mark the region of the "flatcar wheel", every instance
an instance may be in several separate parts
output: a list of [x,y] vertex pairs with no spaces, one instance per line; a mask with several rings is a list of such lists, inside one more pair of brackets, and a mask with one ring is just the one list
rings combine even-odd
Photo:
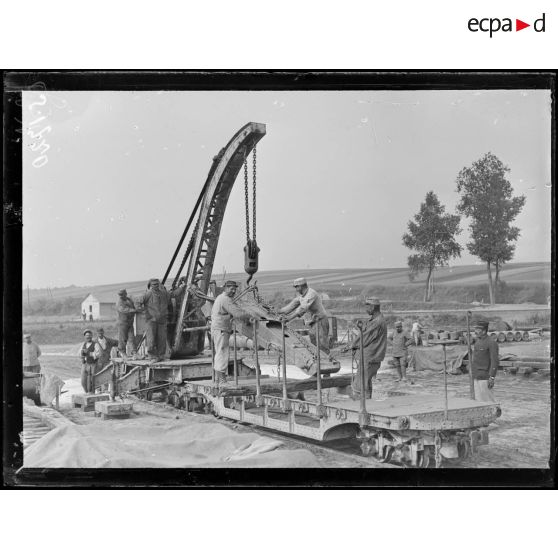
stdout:
[[390,461],[394,451],[394,448],[391,446],[387,446],[387,445],[383,447],[382,456],[379,460],[380,462],[385,463],[389,462]]

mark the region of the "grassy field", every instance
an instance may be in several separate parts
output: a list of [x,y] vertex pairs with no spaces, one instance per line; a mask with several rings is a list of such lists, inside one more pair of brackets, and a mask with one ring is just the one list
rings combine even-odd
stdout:
[[[386,291],[395,290],[390,297],[402,300],[414,300],[408,296],[416,291],[421,294],[425,277],[420,275],[411,283],[407,268],[365,269],[353,268],[343,269],[300,269],[276,271],[259,271],[255,277],[263,294],[285,293],[292,294],[292,279],[304,275],[313,287],[323,291],[331,292],[338,296],[353,296],[363,290],[381,287]],[[471,286],[479,285],[479,295],[487,280],[485,267],[481,265],[467,265],[465,266],[451,266],[436,271],[434,280],[436,287],[445,289],[444,294],[451,295],[454,288],[457,301],[468,302],[461,298],[466,292],[460,292],[460,288],[467,287],[468,294]],[[114,296],[116,301],[118,289],[125,288],[133,295],[143,292],[148,282],[144,280],[93,286],[74,286],[50,289],[30,289],[29,294],[30,301],[40,298],[62,298],[75,297],[84,298],[90,293]],[[503,268],[501,275],[503,282],[525,285],[545,283],[550,286],[551,276],[551,262],[529,263],[510,263]],[[235,280],[244,281],[246,277],[244,273],[231,273],[226,277]],[[222,283],[223,275],[215,275],[218,284]],[[23,299],[27,301],[27,291],[23,291]]]

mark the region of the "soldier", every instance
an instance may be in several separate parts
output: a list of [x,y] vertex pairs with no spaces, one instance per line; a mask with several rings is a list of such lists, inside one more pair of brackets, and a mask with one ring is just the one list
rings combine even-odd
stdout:
[[364,367],[366,398],[371,398],[372,392],[372,381],[376,376],[386,352],[387,344],[387,326],[383,315],[380,311],[380,302],[378,298],[374,297],[368,297],[365,301],[366,311],[370,317],[364,324],[362,334],[364,353],[364,362],[360,362],[360,351],[359,353],[361,335],[360,334],[350,347],[354,351],[359,355],[359,362],[358,371],[352,383],[352,395],[353,399],[359,399],[361,392],[361,381],[362,367]]
[[277,313],[286,315],[288,320],[304,316],[306,325],[310,326],[310,337],[313,344],[316,345],[316,328],[320,327],[320,349],[329,352],[329,325],[328,318],[319,294],[313,289],[308,287],[306,278],[302,277],[293,281],[293,285],[297,293],[297,295],[290,303],[279,310]]
[[472,371],[474,382],[474,386],[475,398],[480,401],[495,402],[493,391],[494,384],[499,364],[499,350],[497,341],[488,334],[488,321],[480,320],[474,326],[476,337],[473,344],[472,363]]
[[135,354],[136,350],[134,339],[134,327],[133,323],[135,314],[138,312],[135,308],[134,302],[128,297],[126,289],[121,289],[118,293],[119,298],[117,302],[116,307],[118,317],[117,321],[118,325],[118,349],[123,357],[125,357],[127,353],[127,343],[130,342],[132,346],[132,355]]
[[118,346],[118,341],[114,339],[105,337],[103,328],[97,328],[97,337],[96,342],[99,346],[100,354],[97,363],[98,370],[102,370],[110,361],[111,350],[113,346],[114,347]]
[[211,334],[214,350],[214,360],[213,367],[215,371],[215,383],[220,387],[225,387],[227,383],[227,376],[229,360],[229,340],[232,329],[231,318],[243,320],[250,322],[252,320],[251,315],[244,311],[232,300],[235,296],[238,285],[235,281],[227,280],[224,286],[224,292],[217,296],[212,307],[211,318]]
[[408,345],[413,342],[413,338],[408,335],[407,332],[403,331],[403,323],[400,321],[395,321],[395,331],[390,334],[389,337],[393,343],[393,359],[395,360],[399,378],[398,376],[397,382],[401,381],[406,382],[407,350]]
[[23,372],[33,374],[40,373],[41,368],[39,360],[41,353],[40,347],[36,343],[32,341],[30,333],[26,333],[23,337],[24,338],[23,349]]
[[165,289],[157,278],[152,278],[148,283],[148,289],[145,293],[138,301],[142,308],[145,312],[146,326],[147,350],[148,356],[157,361],[161,360],[165,357],[167,342],[167,327],[169,307],[171,303],[171,299],[181,296],[185,289],[185,281],[182,277],[178,287],[170,292]]
[[93,377],[97,369],[97,364],[100,354],[100,348],[98,344],[94,342],[92,338],[93,334],[90,329],[86,329],[83,333],[85,340],[83,344],[81,344],[77,355],[80,356],[82,364],[81,371],[81,384],[85,393],[92,393],[93,389]]

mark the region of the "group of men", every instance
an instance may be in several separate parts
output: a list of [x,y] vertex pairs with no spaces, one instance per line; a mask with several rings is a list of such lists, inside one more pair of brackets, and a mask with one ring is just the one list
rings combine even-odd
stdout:
[[[372,383],[386,354],[388,336],[386,322],[380,310],[380,300],[374,297],[366,298],[365,304],[369,318],[363,325],[362,332],[357,338],[346,350],[358,351],[362,340],[364,356],[362,362],[359,356],[358,370],[351,387],[353,399],[359,399],[364,388],[367,399],[371,397],[372,389]],[[475,398],[480,401],[495,402],[493,391],[499,360],[498,344],[495,339],[488,335],[488,321],[480,320],[474,325],[475,337],[472,347],[472,356],[471,367],[474,383]],[[390,336],[392,343],[393,357],[398,373],[398,381],[406,381],[407,349],[412,344],[419,345],[413,331],[410,337],[403,330],[403,324],[398,320],[395,324],[395,330]],[[361,380],[364,367],[364,387]]]
[[[144,311],[146,327],[147,357],[156,361],[164,358],[167,350],[167,330],[169,310],[174,299],[183,295],[186,285],[182,278],[176,288],[169,291],[155,277],[149,281],[146,292],[134,301],[129,297],[125,289],[118,291],[119,299],[116,306],[118,318],[118,341],[106,338],[102,329],[98,329],[98,337],[94,342],[91,330],[84,330],[85,341],[79,350],[82,361],[82,385],[87,392],[91,385],[89,378],[109,361],[111,348],[116,345],[120,353],[126,355],[127,344],[132,343],[132,355],[136,350],[134,339],[134,315]],[[360,398],[363,389],[367,398],[371,397],[372,383],[386,354],[388,337],[387,324],[381,310],[380,300],[375,297],[366,297],[365,306],[369,318],[364,322],[361,333],[344,351],[354,350],[358,361],[358,369],[351,386],[351,396],[355,399]],[[214,299],[211,314],[211,335],[215,381],[219,387],[226,386],[230,356],[229,341],[232,330],[232,319],[253,324],[254,318],[234,302],[238,287],[235,281],[227,280],[223,292]],[[292,281],[297,295],[285,306],[278,310],[278,314],[287,321],[303,317],[309,329],[311,342],[316,346],[318,337],[320,349],[329,353],[329,320],[320,296],[309,284],[303,276]],[[480,321],[475,325],[476,341],[473,346],[472,365],[476,396],[478,400],[494,401],[492,390],[498,366],[498,345],[488,334],[488,322]],[[392,354],[398,373],[398,381],[406,381],[408,346],[420,344],[420,324],[416,322],[410,335],[405,332],[401,321],[397,321],[393,332],[389,335],[393,349]],[[364,356],[361,362],[360,354],[361,336]],[[364,368],[364,387],[360,380]]]

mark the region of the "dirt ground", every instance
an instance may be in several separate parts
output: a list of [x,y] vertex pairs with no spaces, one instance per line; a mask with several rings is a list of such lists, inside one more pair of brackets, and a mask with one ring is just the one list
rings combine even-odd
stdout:
[[[459,467],[490,468],[547,468],[550,455],[550,422],[551,392],[550,377],[548,373],[534,373],[527,377],[521,374],[513,375],[499,372],[495,387],[495,395],[502,408],[502,415],[490,428],[488,446],[481,447],[477,455],[459,464]],[[380,371],[375,386],[380,391],[395,391],[411,393],[434,393],[443,395],[443,373],[428,371],[410,372],[408,385],[395,382],[397,375],[394,369],[387,368]],[[75,355],[77,345],[43,345],[42,368],[57,375],[64,380],[79,378],[79,360]],[[301,439],[290,439],[284,443],[289,447],[310,449],[324,467],[366,467],[368,462],[360,458],[333,453]],[[170,409],[157,409],[152,405],[141,403],[136,408],[140,412],[130,419],[145,424],[160,420],[215,421],[214,417],[174,411]],[[501,344],[500,354],[509,353],[525,357],[546,357],[550,359],[550,340],[547,336],[542,342]],[[469,397],[469,375],[448,375],[448,390],[450,395]],[[99,419],[94,418],[92,413],[82,413],[78,410],[67,409],[63,412],[75,422],[82,424]],[[251,427],[220,421],[239,432],[248,431]],[[276,357],[261,354],[262,362],[276,363]],[[350,358],[345,357],[341,361],[342,366],[350,369]],[[370,459],[369,467],[384,466]]]

